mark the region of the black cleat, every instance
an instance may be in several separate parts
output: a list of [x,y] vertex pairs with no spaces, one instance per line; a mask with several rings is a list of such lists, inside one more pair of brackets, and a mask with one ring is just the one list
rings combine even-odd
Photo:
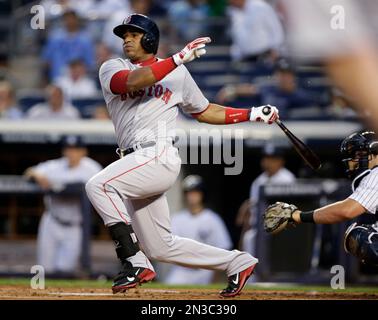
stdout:
[[113,282],[112,287],[113,294],[120,292],[124,292],[129,289],[137,286],[154,279],[156,275],[155,272],[149,269],[141,267],[134,267],[131,269],[125,269],[120,272],[115,278]]
[[235,296],[239,294],[252,274],[256,264],[254,264],[246,269],[229,277],[228,278],[228,286],[219,293],[221,297],[226,298],[234,297]]

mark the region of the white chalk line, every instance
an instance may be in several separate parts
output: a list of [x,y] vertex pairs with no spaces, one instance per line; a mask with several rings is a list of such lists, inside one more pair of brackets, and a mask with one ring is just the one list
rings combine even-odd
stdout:
[[[68,296],[116,296],[112,293],[106,293],[86,292],[48,292],[47,294],[51,295]],[[181,292],[179,291],[173,290],[153,289],[143,289],[143,292],[160,293],[171,293],[175,294]],[[127,290],[125,293],[127,294]],[[130,292],[134,292],[136,291],[132,291]]]

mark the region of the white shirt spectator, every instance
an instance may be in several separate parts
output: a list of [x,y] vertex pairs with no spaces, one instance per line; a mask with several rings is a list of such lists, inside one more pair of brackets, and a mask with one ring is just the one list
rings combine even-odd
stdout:
[[231,47],[231,55],[234,60],[242,60],[244,57],[257,55],[273,49],[279,51],[284,41],[284,35],[282,26],[277,14],[269,4],[263,1],[257,0],[246,0],[245,7],[241,9],[231,6],[229,11],[231,20],[231,36],[233,43]]
[[[172,216],[172,233],[176,236],[183,237],[195,240],[199,242],[225,249],[230,249],[232,245],[231,239],[225,224],[219,215],[209,209],[204,209],[203,211],[195,215],[191,214],[188,210],[183,210]],[[171,267],[171,268],[165,280],[166,283],[173,284],[206,284],[211,283],[214,272],[211,270],[197,269],[193,269],[175,265]]]
[[80,118],[80,114],[78,110],[72,105],[67,103],[63,103],[62,109],[55,111],[50,107],[48,103],[39,103],[34,106],[28,110],[26,117],[29,119],[40,120],[72,120]]
[[80,78],[75,80],[68,76],[64,76],[57,79],[56,84],[61,87],[63,91],[66,98],[70,100],[80,98],[87,98],[96,96],[99,92],[96,87],[95,82],[90,78],[86,76]]

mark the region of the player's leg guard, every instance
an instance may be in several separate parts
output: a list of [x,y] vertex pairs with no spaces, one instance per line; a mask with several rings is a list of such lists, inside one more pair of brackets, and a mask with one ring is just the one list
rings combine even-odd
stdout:
[[138,240],[131,225],[126,224],[121,222],[116,224],[109,227],[110,234],[116,246],[116,250],[117,256],[120,260],[124,268],[132,268],[132,264],[126,259],[136,254],[140,249],[139,245]]
[[368,225],[353,223],[346,231],[344,237],[344,247],[345,251],[359,258],[363,263],[371,265],[378,265],[378,230],[372,225]]
[[110,233],[112,238],[115,243],[117,256],[120,260],[123,266],[122,270],[118,274],[114,279],[112,286],[113,293],[124,292],[129,289],[141,284],[152,280],[156,275],[154,271],[143,267],[135,267],[126,259],[137,254],[140,250],[139,243],[131,225],[127,225],[124,223],[118,223],[109,227]]

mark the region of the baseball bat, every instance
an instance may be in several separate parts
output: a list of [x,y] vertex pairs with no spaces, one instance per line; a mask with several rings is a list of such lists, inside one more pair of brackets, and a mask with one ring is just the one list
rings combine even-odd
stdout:
[[283,124],[281,120],[277,119],[275,122],[281,129],[284,132],[291,142],[293,146],[297,152],[307,164],[308,166],[314,170],[317,170],[321,168],[321,162],[317,155],[303,142],[297,137]]

